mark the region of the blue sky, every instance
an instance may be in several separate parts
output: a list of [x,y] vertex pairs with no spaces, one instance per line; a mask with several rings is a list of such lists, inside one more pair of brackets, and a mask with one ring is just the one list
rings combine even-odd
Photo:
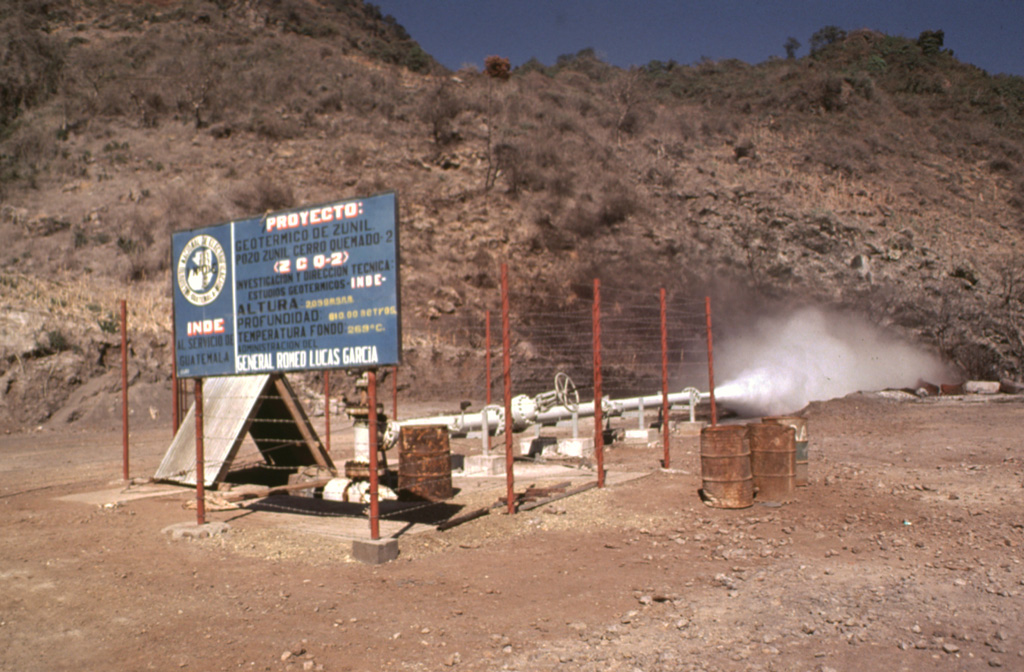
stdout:
[[632,0],[372,0],[384,14],[391,14],[429,54],[453,71],[467,64],[482,67],[485,56],[496,54],[509,58],[515,67],[534,56],[549,66],[559,57],[591,46],[604,61],[623,67],[646,64],[653,59],[691,64],[705,57],[716,61],[734,57],[750,64],[785,55],[783,45],[791,35],[803,45],[796,55],[807,55],[811,35],[825,25],[835,25],[848,31],[866,27],[890,34],[915,38],[924,30],[944,30],[946,44],[959,60],[976,65],[993,74],[1024,74],[1024,0],[863,0],[855,3],[832,0]]

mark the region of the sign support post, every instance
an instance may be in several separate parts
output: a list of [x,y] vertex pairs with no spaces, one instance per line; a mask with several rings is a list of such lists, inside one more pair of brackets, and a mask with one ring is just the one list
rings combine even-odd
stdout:
[[121,349],[121,377],[122,399],[123,479],[129,481],[129,405],[127,365],[128,361],[127,346],[127,311],[126,300],[122,299],[120,303]]
[[662,396],[662,426],[664,455],[663,456],[663,467],[666,469],[670,468],[670,436],[668,390],[668,362],[667,327],[666,290],[662,287],[659,294],[660,302],[661,352]]
[[325,435],[324,439],[326,452],[330,453],[331,449],[331,437],[330,439],[331,429],[330,417],[331,411],[330,382],[330,370],[325,370],[323,374],[324,378],[324,406],[325,428]]
[[516,510],[514,491],[513,421],[511,405],[510,322],[509,314],[508,275],[507,264],[503,263],[501,267],[502,315],[503,360],[503,388],[505,412],[504,433],[505,437],[506,471],[507,509],[508,514],[514,514]]
[[369,436],[369,457],[370,511],[369,519],[370,523],[370,535],[372,540],[380,539],[379,526],[379,478],[378,474],[377,389],[377,378],[375,369],[369,369],[368,374]]
[[593,348],[594,404],[594,426],[595,452],[597,471],[597,481],[598,487],[604,487],[605,482],[604,465],[603,397],[602,385],[601,338],[600,325],[601,321],[600,300],[600,278],[595,278],[593,282],[593,292],[594,296],[592,310]]
[[204,467],[205,460],[203,440],[203,382],[201,378],[196,378],[194,384],[195,414],[196,450],[196,482],[197,526],[205,525],[205,480]]

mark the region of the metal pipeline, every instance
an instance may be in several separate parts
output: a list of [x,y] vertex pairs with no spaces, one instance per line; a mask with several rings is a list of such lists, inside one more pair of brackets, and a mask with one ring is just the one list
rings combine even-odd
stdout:
[[[556,389],[535,396],[517,395],[511,399],[512,431],[519,432],[536,425],[549,426],[565,420],[593,417],[595,409],[595,401],[579,403],[576,388],[565,374],[560,373],[555,378]],[[486,405],[481,411],[410,419],[389,422],[385,434],[385,445],[394,445],[401,427],[431,425],[444,425],[452,436],[464,436],[470,432],[486,430],[490,435],[504,432],[506,419],[504,407],[496,405]],[[622,415],[628,411],[660,408],[663,395],[657,394],[620,399],[603,398],[601,408],[603,414],[610,417]],[[669,406],[688,405],[691,422],[695,419],[696,406],[702,401],[710,398],[710,394],[691,387],[668,395]]]

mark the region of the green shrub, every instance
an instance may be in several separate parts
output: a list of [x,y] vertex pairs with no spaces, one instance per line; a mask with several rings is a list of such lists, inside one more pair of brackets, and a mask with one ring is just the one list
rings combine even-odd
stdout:
[[867,61],[864,66],[865,69],[871,72],[880,73],[884,73],[888,67],[886,60],[880,54],[872,54]]
[[0,67],[0,138],[5,128],[26,108],[40,104],[56,92],[65,66],[65,49],[60,40],[48,32],[45,15],[33,13],[34,6],[29,3],[9,3],[0,22],[0,41],[3,67]]
[[118,317],[114,315],[113,311],[108,311],[105,317],[101,317],[96,321],[102,332],[107,333],[118,333],[120,326],[120,321]]
[[617,224],[626,220],[637,209],[637,203],[634,196],[627,187],[621,184],[608,186],[603,192],[604,196],[599,210],[598,221],[602,226],[607,227]]
[[603,81],[609,78],[614,71],[614,67],[600,60],[592,46],[581,50],[573,54],[564,54],[559,56],[553,69],[553,75],[565,70],[577,72],[594,81]]
[[128,255],[138,252],[141,248],[140,243],[127,236],[118,236],[116,243],[118,248],[124,253]]
[[59,353],[70,349],[73,347],[64,334],[60,329],[56,329],[47,332],[48,351],[52,353]]
[[810,51],[812,55],[820,51],[826,47],[834,44],[844,39],[847,34],[845,30],[834,25],[827,25],[815,32],[810,39]]
[[459,139],[459,135],[454,129],[453,123],[462,107],[449,83],[445,81],[429,96],[426,102],[421,108],[420,117],[430,128],[432,140],[439,147],[444,147]]
[[414,43],[411,47],[408,48],[401,63],[403,65],[412,72],[423,73],[427,73],[430,69],[433,61],[430,57],[419,45]]
[[247,214],[259,214],[293,207],[296,203],[296,198],[290,185],[286,183],[267,176],[259,176],[252,184],[241,186],[235,189],[231,195],[232,201]]
[[944,31],[939,30],[935,31],[924,31],[918,36],[917,43],[925,55],[932,55],[940,53],[944,42]]
[[512,73],[515,76],[525,76],[534,72],[547,76],[551,76],[550,69],[535,57],[531,57],[529,60],[514,69]]
[[286,140],[298,138],[302,133],[301,125],[297,120],[290,118],[285,118],[272,114],[260,114],[251,121],[250,130],[263,138],[270,140]]

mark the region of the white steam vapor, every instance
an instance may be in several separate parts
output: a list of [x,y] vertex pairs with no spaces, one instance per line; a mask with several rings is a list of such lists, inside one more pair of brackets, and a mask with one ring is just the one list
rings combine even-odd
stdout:
[[804,309],[782,318],[765,318],[757,322],[752,333],[729,339],[715,347],[716,376],[728,382],[716,386],[716,398],[744,415],[776,415],[798,411],[812,401],[836,398],[855,392],[914,386],[921,379],[937,382],[947,381],[948,370],[938,359],[904,342],[895,340],[861,319],[814,309]]

